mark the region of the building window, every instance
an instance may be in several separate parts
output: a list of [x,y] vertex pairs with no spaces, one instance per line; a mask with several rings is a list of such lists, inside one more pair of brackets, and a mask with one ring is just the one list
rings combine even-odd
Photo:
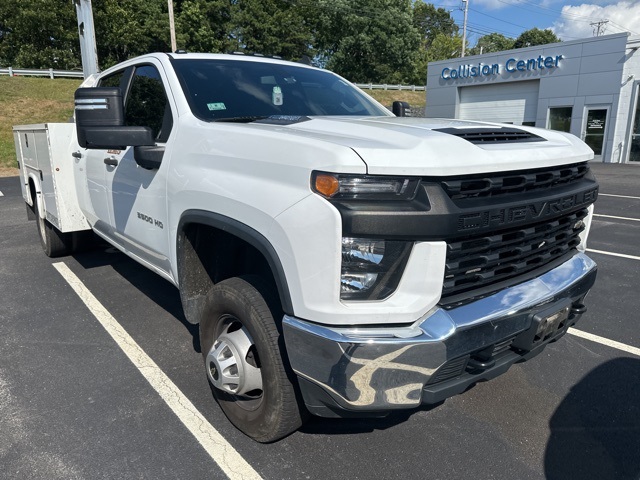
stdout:
[[640,95],[640,84],[638,87],[638,91],[636,95],[636,108],[634,117],[633,128],[631,138],[630,154],[629,161],[636,162],[640,162],[640,100],[638,100],[638,95]]
[[566,132],[570,132],[571,121],[572,111],[572,107],[570,106],[568,107],[553,107],[549,108],[549,116],[547,129],[556,130]]
[[536,122],[534,121],[523,121],[522,124],[524,126],[528,126],[535,127]]

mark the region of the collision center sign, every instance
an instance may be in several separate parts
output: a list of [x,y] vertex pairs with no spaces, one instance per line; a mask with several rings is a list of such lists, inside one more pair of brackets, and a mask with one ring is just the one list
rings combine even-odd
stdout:
[[536,58],[532,58],[524,60],[515,58],[510,58],[503,64],[498,63],[492,64],[482,64],[484,63],[459,65],[458,67],[445,67],[441,73],[441,78],[446,80],[464,78],[495,76],[499,75],[503,72],[518,72],[535,71],[547,69],[555,69],[559,66],[564,55],[546,56],[541,55]]

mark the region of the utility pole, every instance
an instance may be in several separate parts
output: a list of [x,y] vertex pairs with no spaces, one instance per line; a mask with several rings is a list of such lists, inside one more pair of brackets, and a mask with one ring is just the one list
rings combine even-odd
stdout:
[[464,4],[464,11],[463,30],[462,45],[461,54],[461,58],[465,56],[466,41],[467,25],[468,8],[469,4],[469,0],[462,0]]
[[610,21],[608,20],[601,20],[599,21],[590,23],[590,24],[593,28],[594,32],[594,36],[600,36],[605,33],[606,28],[606,24]]
[[99,72],[96,43],[91,0],[73,0],[76,9],[80,42],[83,73],[85,79],[91,75]]
[[177,50],[176,40],[175,27],[174,19],[173,4],[173,0],[168,0],[168,4],[169,20],[170,25],[171,47],[171,51],[174,52]]

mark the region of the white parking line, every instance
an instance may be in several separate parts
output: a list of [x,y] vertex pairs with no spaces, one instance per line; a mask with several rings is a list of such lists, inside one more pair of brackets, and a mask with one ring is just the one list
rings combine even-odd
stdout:
[[598,193],[598,196],[616,197],[619,198],[636,199],[640,200],[640,197],[636,196],[632,196],[620,195],[610,194]]
[[1,192],[3,191],[0,191],[0,197],[4,196],[5,195]]
[[260,479],[261,477],[205,418],[160,368],[143,350],[71,270],[66,264],[60,262],[52,264],[76,293],[95,317],[150,384],[211,457],[231,480],[240,479]]
[[640,219],[627,217],[614,216],[601,214],[595,214],[594,212],[594,217],[599,217],[615,219],[631,221],[635,221],[640,222]]
[[595,253],[612,256],[630,259],[635,260],[640,260],[640,256],[636,256],[618,253],[610,252],[587,248],[586,251],[589,252]]
[[631,346],[615,341],[579,330],[573,328],[569,328],[568,333],[597,343],[617,349],[635,355],[640,356],[640,348],[635,347]]

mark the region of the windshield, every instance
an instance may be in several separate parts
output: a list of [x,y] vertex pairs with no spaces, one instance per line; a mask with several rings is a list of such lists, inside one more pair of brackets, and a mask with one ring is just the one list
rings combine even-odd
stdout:
[[321,70],[273,63],[231,60],[184,59],[174,61],[173,65],[182,85],[194,115],[206,121],[219,121],[225,119],[237,119],[276,116],[321,116],[332,115],[389,116],[389,112],[376,104],[357,88],[334,74]]

